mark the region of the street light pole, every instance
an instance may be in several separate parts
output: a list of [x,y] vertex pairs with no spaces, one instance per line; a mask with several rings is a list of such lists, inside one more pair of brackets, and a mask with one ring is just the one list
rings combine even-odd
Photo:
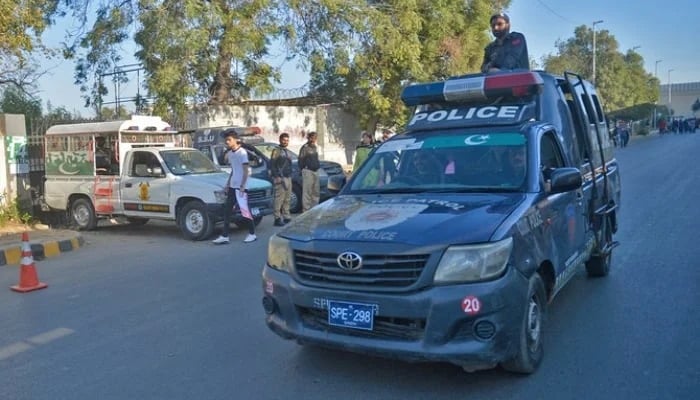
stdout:
[[595,86],[596,80],[596,25],[605,22],[602,20],[597,20],[599,21],[595,21],[592,23],[593,37],[593,47],[592,68],[592,81]]
[[669,69],[668,72],[668,99],[669,107],[671,107],[671,92],[672,94],[671,87],[671,73],[673,70],[674,69]]
[[[654,128],[658,128],[658,124],[657,117],[658,119],[657,113],[657,109],[656,107],[658,100],[655,100],[654,105],[653,115],[652,119]],[[659,59],[655,61],[655,73],[654,75],[656,80],[658,81],[658,74],[657,76],[658,68],[658,64],[664,60]]]

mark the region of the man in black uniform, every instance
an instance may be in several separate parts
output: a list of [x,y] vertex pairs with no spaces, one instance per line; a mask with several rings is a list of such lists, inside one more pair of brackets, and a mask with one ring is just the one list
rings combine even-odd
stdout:
[[503,70],[524,69],[529,69],[529,60],[526,41],[523,34],[516,32],[510,32],[510,21],[508,16],[503,13],[492,15],[490,22],[492,33],[496,39],[485,47],[484,60],[481,69],[482,72],[495,72]]

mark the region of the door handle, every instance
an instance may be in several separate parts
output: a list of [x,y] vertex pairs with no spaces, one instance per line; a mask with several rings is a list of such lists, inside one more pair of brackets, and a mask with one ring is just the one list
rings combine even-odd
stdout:
[[132,183],[125,183],[125,187],[127,188],[131,188],[132,187]]

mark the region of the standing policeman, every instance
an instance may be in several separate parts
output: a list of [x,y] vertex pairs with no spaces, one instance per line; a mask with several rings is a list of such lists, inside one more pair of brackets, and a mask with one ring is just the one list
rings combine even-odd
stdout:
[[302,174],[303,183],[302,196],[303,212],[305,212],[319,203],[320,195],[320,183],[318,171],[320,167],[320,163],[316,144],[317,136],[317,132],[309,132],[307,135],[307,143],[302,146],[299,153],[298,161]]
[[272,151],[271,158],[269,175],[273,178],[274,186],[274,209],[273,211],[275,219],[274,226],[282,226],[291,220],[290,209],[290,201],[292,190],[292,183],[291,179],[292,171],[292,161],[291,156],[287,148],[289,143],[289,134],[285,132],[279,135],[279,147]]
[[485,47],[484,60],[481,69],[482,73],[518,69],[529,69],[529,59],[526,41],[523,34],[516,32],[510,32],[510,18],[504,13],[494,14],[490,19],[491,30],[496,39]]

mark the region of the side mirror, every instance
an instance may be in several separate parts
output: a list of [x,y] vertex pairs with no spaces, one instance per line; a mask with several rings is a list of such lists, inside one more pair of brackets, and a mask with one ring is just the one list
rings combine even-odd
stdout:
[[339,174],[335,175],[329,176],[328,181],[328,190],[331,194],[336,195],[340,192],[345,184],[347,179],[344,175]]
[[580,171],[576,168],[557,168],[551,172],[551,193],[561,193],[571,191],[580,188],[582,185],[582,176]]

